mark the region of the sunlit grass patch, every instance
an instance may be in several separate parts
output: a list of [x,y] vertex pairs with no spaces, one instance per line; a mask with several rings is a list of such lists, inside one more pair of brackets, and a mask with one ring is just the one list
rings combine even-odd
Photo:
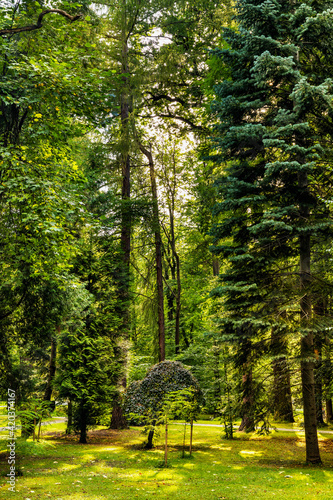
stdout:
[[[28,442],[21,446],[18,465],[23,474],[17,481],[17,493],[10,493],[12,500],[36,499],[73,500],[144,500],[155,497],[162,500],[218,500],[222,498],[229,500],[253,499],[266,500],[276,499],[287,500],[327,500],[331,498],[333,456],[332,439],[326,436],[320,438],[322,456],[326,464],[321,467],[309,467],[304,465],[304,449],[300,444],[304,443],[304,434],[290,433],[274,433],[268,438],[252,434],[236,433],[234,441],[223,440],[221,427],[194,427],[193,456],[181,459],[183,426],[174,424],[170,426],[169,468],[159,468],[164,454],[162,433],[153,450],[145,451],[140,447],[145,439],[139,427],[124,431],[117,431],[100,428],[88,433],[89,443],[85,445],[79,444],[77,436],[66,436],[64,423],[56,424],[53,432],[48,429],[40,443]],[[0,500],[8,499],[5,482],[6,464],[2,459]]]

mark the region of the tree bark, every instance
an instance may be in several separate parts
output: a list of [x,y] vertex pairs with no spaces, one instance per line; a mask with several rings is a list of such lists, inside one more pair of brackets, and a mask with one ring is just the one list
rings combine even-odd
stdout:
[[323,348],[323,352],[325,355],[323,362],[324,366],[323,373],[323,384],[325,404],[326,416],[326,423],[329,423],[333,421],[333,413],[332,400],[330,396],[331,392],[332,376],[332,367],[331,356],[330,339],[326,336],[324,341]]
[[0,29],[0,37],[8,34],[11,35],[17,33],[31,31],[39,29],[43,27],[42,23],[44,16],[50,13],[57,13],[73,22],[83,17],[81,13],[74,16],[72,16],[65,11],[58,9],[49,9],[40,13],[36,24],[22,27],[9,28],[5,29]]
[[156,273],[156,277],[158,301],[158,319],[159,341],[159,362],[164,361],[165,359],[165,332],[164,309],[163,279],[162,268],[162,242],[160,228],[158,205],[157,189],[155,172],[153,159],[151,151],[147,149],[139,142],[139,147],[141,151],[146,157],[148,160],[150,173],[151,187],[153,202],[153,226],[155,241],[155,253]]
[[122,407],[120,403],[119,399],[117,399],[113,407],[112,416],[110,425],[110,429],[128,429],[129,427],[126,419],[123,413]]
[[[311,268],[310,264],[311,250],[311,241],[309,232],[302,232],[299,237],[300,269],[300,284],[302,295],[300,303],[301,326],[306,329],[301,338],[301,372],[303,403],[304,422],[306,447],[306,461],[312,464],[321,463],[317,432],[314,369],[314,351],[313,332],[309,330],[312,313],[311,299],[309,292],[309,286],[311,282]],[[308,178],[304,171],[299,174],[299,186],[307,199],[308,196]],[[302,222],[308,220],[309,216],[309,209],[307,205],[300,204],[300,218]]]
[[333,421],[333,412],[332,399],[327,399],[326,402],[326,422],[329,423]]
[[[148,437],[147,442],[145,446],[145,449],[152,449],[153,447],[153,443],[154,431],[153,429],[148,432]],[[152,424],[154,427],[156,423],[156,421],[153,421]]]
[[213,266],[213,275],[215,276],[219,276],[220,266],[220,264],[218,258],[214,257],[213,258],[212,264]]
[[[315,375],[315,391],[317,414],[317,424],[321,425],[325,425],[324,418],[323,402],[324,396],[324,389],[326,385],[330,386],[331,382],[329,379],[325,385],[325,381],[325,367],[326,363],[323,359],[323,355],[325,344],[325,335],[324,331],[318,331],[314,342],[315,366],[314,377]],[[325,298],[322,295],[313,305],[313,314],[320,319],[327,315],[327,307]]]
[[[121,342],[118,349],[119,355],[119,363],[121,366],[121,378],[118,382],[119,388],[119,398],[121,391],[127,386],[127,377],[126,372],[128,355],[126,341],[129,339],[129,326],[130,320],[129,307],[130,285],[130,266],[131,244],[131,228],[132,224],[131,217],[130,197],[131,183],[131,168],[129,150],[129,127],[130,105],[130,98],[128,90],[129,82],[128,74],[129,70],[128,63],[128,42],[125,33],[123,33],[123,41],[121,57],[122,63],[122,93],[120,98],[121,138],[120,144],[121,148],[122,197],[121,214],[121,267],[119,275],[118,292],[120,306],[119,310],[122,321],[120,328],[120,336],[125,342]],[[122,428],[125,419],[122,415],[122,408],[118,401],[117,397],[113,408],[110,426],[114,427],[118,421]]]
[[215,402],[214,413],[216,417],[219,413],[219,405],[221,400],[222,392],[221,384],[220,363],[220,347],[216,343],[212,346],[213,360],[213,368],[214,386],[213,384],[214,390],[214,396]]
[[191,419],[190,424],[190,446],[189,451],[191,457],[192,454],[192,449],[193,433],[193,419]]
[[[168,285],[166,292],[167,301],[168,313],[168,320],[169,324],[172,324],[174,317],[174,311],[175,313],[174,304],[174,290],[172,290]],[[170,262],[170,259],[167,259],[171,272],[171,276],[172,280],[175,280],[175,269],[172,262]],[[167,267],[166,265],[165,272],[165,278],[167,282],[169,280],[169,276]],[[167,250],[169,251],[169,249],[167,246]]]
[[169,211],[170,223],[171,245],[173,257],[175,261],[176,265],[176,275],[177,285],[176,300],[175,323],[175,353],[177,354],[179,353],[180,335],[180,324],[181,302],[181,290],[180,267],[180,261],[179,256],[176,250],[175,240],[174,223],[174,200],[172,197],[172,207]]
[[274,379],[273,398],[274,416],[275,420],[293,423],[294,422],[292,402],[291,394],[289,369],[286,358],[284,356],[273,360],[273,371]]
[[288,364],[284,354],[286,349],[285,343],[283,337],[283,332],[280,332],[275,328],[273,326],[271,336],[271,350],[274,357],[272,362],[273,366],[273,375],[274,379],[273,394],[273,399],[274,419],[287,422],[294,422],[291,393],[290,380],[290,374]]
[[241,423],[239,427],[239,431],[243,431],[250,432],[255,430],[255,424],[253,411],[254,399],[254,393],[252,373],[251,360],[251,340],[247,340],[242,344],[243,354],[246,360],[243,364],[242,387],[242,402],[241,415],[242,419]]
[[122,74],[123,89],[121,97],[121,159],[122,181],[122,199],[121,222],[121,242],[122,264],[121,294],[122,306],[122,335],[128,340],[129,332],[129,298],[130,276],[131,235],[131,227],[132,223],[131,218],[130,195],[131,187],[131,169],[129,151],[129,127],[130,105],[130,99],[128,93],[128,74],[129,70],[128,63],[128,44],[126,38],[123,43],[122,52]]
[[[44,398],[42,398],[46,401],[51,401],[52,392],[53,388],[52,386],[55,375],[56,369],[56,350],[57,344],[55,336],[51,336],[51,348],[50,355],[49,368],[47,384],[44,393]],[[60,326],[57,327],[57,332],[60,333]]]
[[165,446],[164,461],[164,465],[167,466],[168,448],[168,425],[167,420],[166,418],[165,425]]
[[73,429],[73,405],[71,400],[68,401],[67,414],[67,421],[66,434],[71,434]]
[[80,412],[80,435],[79,442],[83,444],[86,444],[87,442],[87,424],[88,416],[86,408],[83,408],[85,407],[81,405]]
[[323,393],[322,360],[322,353],[321,342],[317,340],[315,348],[315,355],[316,357],[314,374],[315,382],[315,391],[316,409],[317,425],[324,425],[323,406]]

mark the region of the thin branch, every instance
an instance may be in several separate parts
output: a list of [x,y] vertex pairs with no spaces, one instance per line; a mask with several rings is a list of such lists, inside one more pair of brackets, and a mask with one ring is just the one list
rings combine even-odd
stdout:
[[39,16],[36,24],[22,27],[3,29],[0,30],[0,37],[9,34],[14,34],[22,32],[31,31],[39,29],[43,27],[42,23],[44,16],[50,13],[56,13],[68,19],[72,22],[82,18],[82,14],[78,14],[74,16],[72,16],[65,11],[58,9],[49,9],[42,12]]
[[134,29],[135,25],[136,24],[140,9],[140,7],[138,7],[135,13],[133,21],[131,27],[129,29],[125,40],[126,40],[127,43]]
[[177,102],[183,105],[184,107],[186,103],[184,100],[180,98],[175,98],[171,97],[166,94],[154,95],[150,92],[148,93],[152,96],[151,99],[154,102],[156,102],[162,99],[168,100],[170,102]]
[[168,288],[173,295],[175,299],[176,298],[177,298],[175,293],[173,289],[171,289],[164,276],[163,275],[163,280]]
[[170,118],[174,119],[179,120],[189,125],[194,129],[200,130],[202,131],[206,130],[205,128],[199,125],[194,124],[192,121],[183,117],[177,116],[170,113],[168,114],[161,114],[157,115],[157,116],[165,118]]

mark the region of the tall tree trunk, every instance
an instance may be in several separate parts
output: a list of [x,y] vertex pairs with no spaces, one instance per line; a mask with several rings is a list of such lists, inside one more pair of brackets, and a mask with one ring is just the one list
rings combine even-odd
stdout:
[[80,423],[80,435],[79,442],[83,444],[86,444],[87,442],[87,414],[85,409],[83,409],[80,417],[81,422]]
[[322,359],[322,344],[319,338],[315,343],[315,355],[316,357],[314,374],[315,378],[315,389],[316,409],[317,425],[324,425],[323,406],[323,376],[322,372],[323,368]]
[[[175,313],[174,306],[174,292],[168,285],[166,292],[167,301],[168,315],[168,321],[171,325],[172,324],[174,317],[174,311]],[[167,259],[170,266],[172,279],[172,280],[176,279],[172,276],[174,275],[175,277],[175,271],[172,267],[172,261],[171,264],[169,259]],[[169,279],[169,277],[168,270],[166,265],[165,272],[165,279],[167,283]]]
[[[318,425],[324,425],[323,397],[324,383],[325,385],[324,373],[323,352],[325,337],[324,331],[319,331],[321,332],[317,332],[316,338],[314,340],[315,364],[315,369],[314,373],[315,379],[315,396],[316,400],[317,422]],[[322,297],[314,303],[313,307],[313,311],[314,315],[320,319],[327,315],[326,300]]]
[[273,360],[273,372],[274,380],[273,397],[274,417],[276,420],[293,423],[294,421],[291,393],[289,369],[286,358],[284,356]]
[[[47,383],[44,393],[44,398],[42,398],[46,401],[51,401],[52,392],[53,388],[52,386],[55,375],[56,369],[56,349],[57,345],[56,338],[57,337],[53,336],[51,338],[51,345],[50,356],[49,367]],[[59,325],[56,329],[59,335],[60,331],[60,327]]]
[[[153,443],[154,431],[152,428],[148,433],[148,437],[147,442],[145,446],[145,449],[152,449],[153,447]],[[152,426],[155,426],[156,422],[155,419],[152,423]]]
[[[311,268],[310,264],[311,250],[311,242],[309,232],[300,233],[299,240],[300,264],[300,283],[302,295],[300,302],[301,326],[307,331],[302,335],[301,342],[301,371],[303,402],[304,421],[306,448],[306,461],[309,463],[321,463],[317,432],[316,408],[315,393],[314,368],[314,363],[313,359],[314,353],[313,332],[309,329],[312,314],[311,299],[308,291],[311,280]],[[303,192],[306,199],[309,196],[308,189],[308,180],[306,172],[299,172],[299,187]],[[309,217],[309,209],[307,205],[300,204],[300,220],[307,221]]]
[[158,319],[159,341],[159,362],[164,361],[165,359],[165,332],[164,309],[163,279],[162,268],[162,243],[159,218],[158,203],[156,180],[153,158],[151,151],[147,149],[139,142],[139,147],[141,151],[146,157],[148,160],[150,173],[151,187],[153,202],[153,225],[155,240],[155,253],[156,273],[156,277],[158,300]]
[[221,401],[222,391],[221,385],[220,362],[220,346],[214,343],[212,347],[213,361],[213,371],[214,383],[213,388],[214,386],[214,398],[216,405],[214,408],[214,413],[216,417],[218,413],[218,408]]
[[129,426],[123,412],[121,401],[118,397],[113,406],[112,416],[111,418],[110,429],[127,429],[130,427]]
[[244,360],[242,368],[242,392],[241,415],[242,419],[241,423],[239,427],[239,431],[244,431],[249,432],[255,430],[255,424],[253,411],[254,401],[254,392],[252,372],[251,359],[251,351],[252,345],[250,340],[246,340],[241,344],[242,353]]
[[333,410],[332,399],[327,399],[326,402],[326,422],[329,423],[333,421]]
[[176,250],[175,240],[174,221],[174,197],[172,197],[172,207],[169,211],[170,223],[171,245],[173,257],[175,261],[176,265],[177,292],[176,293],[176,303],[175,326],[175,353],[177,354],[179,353],[180,333],[180,324],[181,302],[181,290],[180,267],[180,261],[179,256]]
[[215,276],[219,276],[220,267],[220,263],[218,259],[214,255],[213,257],[212,263],[213,267],[213,275]]
[[67,421],[66,434],[71,434],[73,429],[73,404],[71,400],[68,401],[67,414]]
[[242,410],[241,414],[242,420],[238,430],[243,431],[250,432],[255,430],[255,425],[254,418],[252,413],[253,409],[254,398],[253,393],[253,389],[252,370],[248,368],[248,371],[242,375],[242,379],[243,391]]
[[[131,218],[130,195],[131,182],[130,181],[130,172],[131,168],[130,164],[129,147],[129,127],[130,105],[130,98],[128,88],[128,74],[129,70],[128,63],[128,45],[127,38],[124,39],[122,51],[122,71],[123,91],[121,97],[121,158],[122,180],[122,201],[121,224],[121,241],[122,263],[121,297],[122,303],[122,336],[128,339],[129,335],[129,298],[130,276],[131,235]],[[126,353],[123,360],[126,366]],[[126,382],[122,384],[126,387]]]
[[331,396],[332,374],[331,350],[330,345],[331,345],[330,340],[326,335],[323,347],[323,353],[325,353],[325,356],[323,360],[323,384],[325,404],[326,416],[326,423],[329,423],[333,421],[333,409]]
[[119,359],[121,366],[121,378],[118,382],[119,388],[119,393],[114,402],[111,420],[111,428],[116,428],[117,422],[123,428],[125,418],[122,414],[122,408],[120,404],[120,394],[127,384],[126,374],[128,353],[127,352],[127,342],[129,338],[129,325],[130,321],[129,314],[130,268],[131,242],[131,224],[130,189],[131,188],[130,175],[131,169],[129,151],[129,121],[130,111],[129,80],[128,75],[129,71],[128,62],[128,43],[126,35],[123,34],[124,39],[122,49],[122,78],[123,86],[120,100],[121,134],[121,161],[122,183],[121,227],[121,253],[122,259],[118,292],[120,307],[120,314],[122,321],[120,328],[121,339],[118,347]]
[[271,335],[271,350],[273,357],[273,372],[274,382],[273,393],[273,399],[274,419],[287,422],[294,422],[291,392],[289,367],[286,358],[284,354],[286,349],[285,343],[283,337],[283,332],[276,330],[278,329],[273,327]]

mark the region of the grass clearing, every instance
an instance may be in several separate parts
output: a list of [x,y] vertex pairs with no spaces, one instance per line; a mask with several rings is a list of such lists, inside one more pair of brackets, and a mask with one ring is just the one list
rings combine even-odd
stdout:
[[[55,500],[128,500],[167,499],[198,500],[285,499],[328,500],[332,498],[333,474],[333,445],[332,436],[320,435],[321,452],[324,465],[317,468],[304,465],[305,448],[304,434],[297,432],[274,432],[265,438],[252,434],[237,433],[233,441],[222,440],[222,429],[218,427],[196,427],[194,433],[194,451],[192,457],[181,458],[183,427],[175,424],[170,426],[169,468],[159,467],[164,455],[162,433],[155,449],[146,452],[140,448],[144,439],[139,428],[132,428],[127,431],[115,431],[102,428],[89,432],[89,445],[77,444],[77,438],[64,436],[65,423],[59,422],[44,429],[43,441],[38,444],[32,442],[18,443],[17,453],[18,465],[23,474],[17,480],[16,493],[8,492],[5,475],[9,472],[5,454],[1,453],[0,499],[27,500],[51,498]],[[5,451],[5,441],[1,441],[1,452]]]

